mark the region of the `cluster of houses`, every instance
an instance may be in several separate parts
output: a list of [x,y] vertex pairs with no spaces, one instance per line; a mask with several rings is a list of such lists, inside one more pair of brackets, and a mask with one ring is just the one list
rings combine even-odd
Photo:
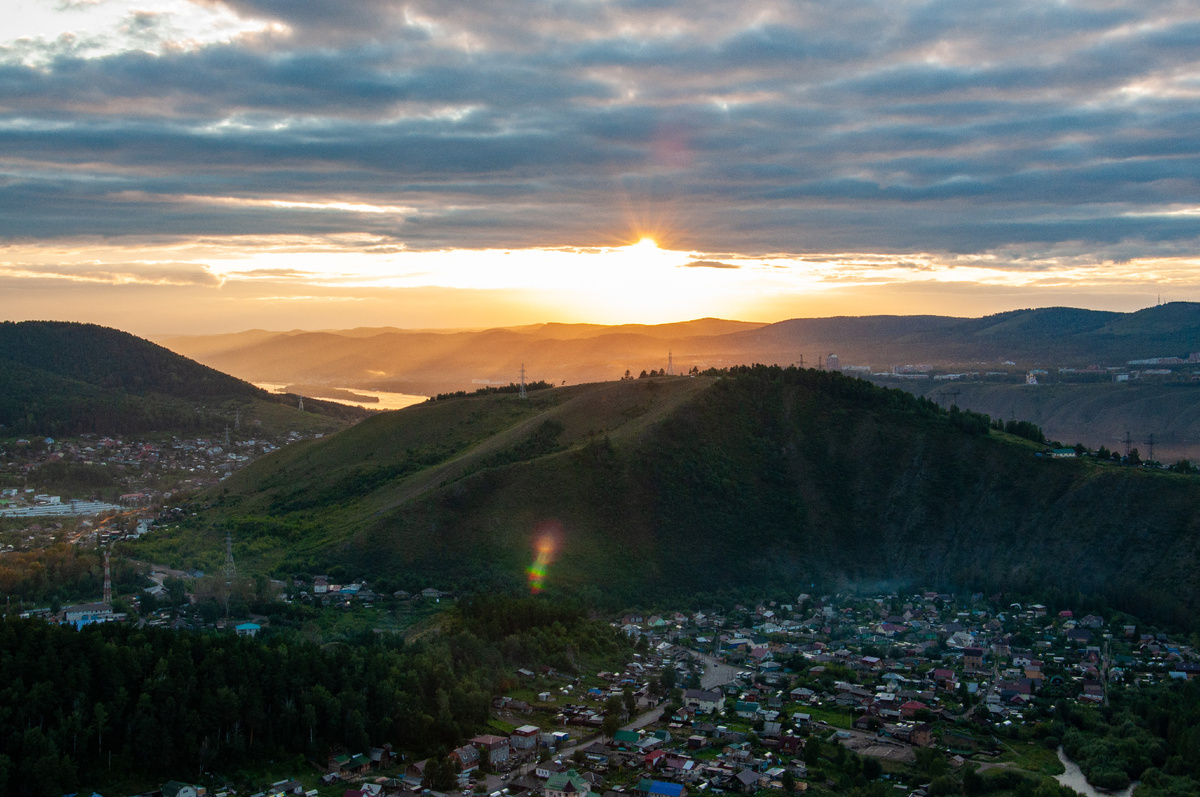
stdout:
[[[1200,676],[1195,651],[1159,635],[1100,617],[973,596],[967,599],[929,592],[907,596],[821,597],[802,595],[793,603],[770,603],[713,614],[625,615],[614,625],[640,639],[638,655],[619,672],[603,672],[585,680],[566,678],[547,669],[517,673],[530,683],[540,675],[561,684],[538,693],[536,701],[498,696],[492,704],[499,716],[517,725],[508,735],[489,733],[469,739],[451,753],[461,790],[477,789],[485,770],[503,777],[503,789],[488,797],[528,793],[554,797],[680,797],[705,791],[752,792],[762,788],[806,788],[805,747],[813,736],[850,746],[864,739],[893,751],[932,747],[959,758],[987,751],[978,743],[993,726],[1020,725],[1029,706],[1045,689],[1087,703],[1103,703],[1112,683]],[[362,753],[331,755],[325,781],[353,785],[343,797],[379,797],[424,789],[426,760],[402,764],[387,747]],[[633,692],[640,711],[664,699],[650,688],[670,668],[692,685],[676,691],[669,714],[639,730],[619,730],[610,738],[599,733],[607,700]],[[734,681],[707,689],[695,687],[695,661],[738,665]],[[970,730],[975,721],[987,726],[980,734]]]

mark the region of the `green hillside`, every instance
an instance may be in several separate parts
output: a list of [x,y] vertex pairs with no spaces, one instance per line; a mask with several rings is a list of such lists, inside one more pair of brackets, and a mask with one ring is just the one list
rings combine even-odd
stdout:
[[940,410],[929,400],[821,371],[755,367],[720,376],[639,380],[545,390],[524,401],[508,394],[460,399],[383,414],[332,437],[294,446],[255,463],[226,482],[211,511],[191,525],[147,543],[139,555],[184,566],[219,564],[224,529],[232,529],[238,561],[267,570],[345,573],[413,585],[515,584],[524,579],[538,536],[552,529],[562,546],[549,571],[546,586],[626,603],[725,590],[923,584],[953,588],[1081,595],[1155,618],[1192,624],[1200,593],[1197,573],[1200,479],[1036,456],[1037,446],[989,430],[982,416]]
[[269,430],[297,428],[332,430],[366,414],[359,409],[323,402],[311,402],[305,414],[289,406],[296,398],[272,395],[241,380],[199,364],[148,341],[120,331],[95,325],[61,322],[0,322],[0,434],[72,435],[82,433],[131,433],[159,431],[209,433],[223,430],[238,411],[247,421],[258,420]]

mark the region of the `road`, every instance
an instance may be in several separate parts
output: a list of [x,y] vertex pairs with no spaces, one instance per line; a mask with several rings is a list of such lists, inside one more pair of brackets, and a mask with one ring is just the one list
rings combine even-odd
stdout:
[[[692,652],[693,657],[704,663],[704,671],[701,677],[701,687],[707,690],[711,690],[733,681],[739,673],[746,671],[719,661],[709,655]],[[510,772],[503,775],[489,775],[486,780],[489,793],[502,789],[511,781],[533,771],[537,764],[532,762],[515,768]],[[638,730],[659,721],[665,707],[659,706],[642,713],[621,728],[623,730]],[[561,760],[567,760],[578,746],[589,744],[600,736],[596,735],[587,737],[577,742],[572,742],[560,748],[555,758]]]
[[706,654],[699,653],[692,651],[693,657],[703,662],[705,666],[704,672],[701,678],[701,687],[710,690],[734,681],[739,673],[744,673],[748,671],[722,662]]

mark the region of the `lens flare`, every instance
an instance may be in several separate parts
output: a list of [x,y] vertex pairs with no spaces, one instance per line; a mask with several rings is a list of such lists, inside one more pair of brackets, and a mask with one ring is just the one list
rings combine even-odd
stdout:
[[561,525],[553,521],[538,523],[535,529],[533,544],[536,556],[535,561],[527,570],[527,576],[532,594],[538,594],[542,592],[549,567],[553,562],[561,545],[562,537],[562,530]]

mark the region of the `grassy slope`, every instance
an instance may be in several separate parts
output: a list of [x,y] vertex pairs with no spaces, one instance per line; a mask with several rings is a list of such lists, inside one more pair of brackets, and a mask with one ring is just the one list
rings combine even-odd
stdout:
[[[1034,457],[1031,446],[995,435],[969,435],[901,395],[823,373],[763,374],[735,378],[642,380],[550,390],[525,402],[510,396],[463,399],[382,415],[331,438],[297,446],[257,463],[232,480],[217,522],[233,527],[240,555],[289,569],[314,569],[341,563],[351,572],[449,585],[520,580],[539,529],[549,522],[561,526],[564,545],[549,574],[554,586],[601,590],[618,602],[747,586],[794,588],[818,581],[827,584],[920,583],[983,589],[1042,590],[1099,594],[1127,608],[1185,623],[1200,599],[1196,576],[1200,480]],[[222,530],[157,542],[166,554],[206,550],[217,556]],[[373,468],[400,468],[395,476],[372,481]],[[351,496],[356,482],[368,488]]]

